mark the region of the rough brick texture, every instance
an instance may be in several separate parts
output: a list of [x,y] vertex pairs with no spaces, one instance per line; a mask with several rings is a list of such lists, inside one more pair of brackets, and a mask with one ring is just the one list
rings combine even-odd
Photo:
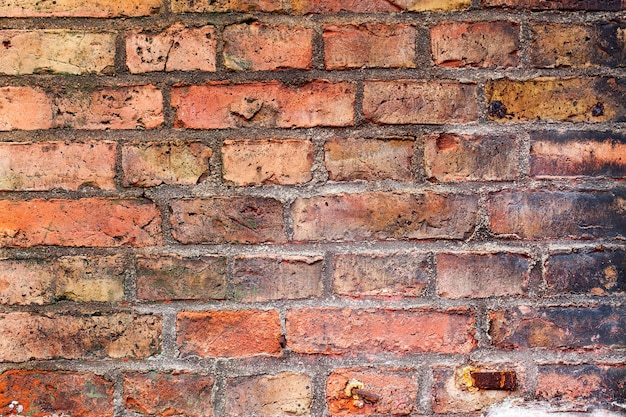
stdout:
[[626,397],[626,393],[623,389],[623,385],[626,378],[626,368],[622,366],[598,366],[594,365],[578,366],[556,365],[546,365],[540,367],[536,392],[539,397],[550,399],[564,399],[577,404],[587,404],[600,400],[622,402]]
[[42,2],[35,0],[2,0],[0,3],[0,16],[7,17],[84,17],[96,17],[100,18],[126,16],[145,16],[157,13],[161,10],[162,4],[160,0],[139,0],[132,2],[122,2],[115,0],[89,0],[85,1],[67,0],[59,0]]
[[361,13],[389,12],[414,11],[430,11],[453,10],[468,8],[471,4],[471,0],[365,0],[293,0],[293,10],[297,13],[334,13],[343,11]]

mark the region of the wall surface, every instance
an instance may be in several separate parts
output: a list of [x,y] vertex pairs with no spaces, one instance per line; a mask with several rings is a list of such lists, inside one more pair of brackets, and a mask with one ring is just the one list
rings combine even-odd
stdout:
[[623,415],[626,395],[626,2],[615,0],[0,0],[0,401],[0,416],[224,416],[473,415],[542,415],[547,408],[565,415]]

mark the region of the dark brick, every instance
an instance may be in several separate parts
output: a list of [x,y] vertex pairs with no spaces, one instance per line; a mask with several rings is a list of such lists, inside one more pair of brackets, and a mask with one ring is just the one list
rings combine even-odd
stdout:
[[489,7],[507,7],[519,9],[544,10],[577,10],[600,11],[616,11],[626,8],[626,2],[623,0],[483,0],[482,5]]
[[551,400],[565,400],[587,406],[594,402],[602,402],[606,403],[614,401],[622,402],[626,401],[626,366],[578,365],[546,365],[540,367],[536,391],[536,397]]

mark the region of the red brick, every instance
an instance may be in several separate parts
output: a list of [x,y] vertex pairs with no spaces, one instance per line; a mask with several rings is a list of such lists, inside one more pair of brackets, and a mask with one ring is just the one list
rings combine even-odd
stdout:
[[255,71],[289,69],[307,69],[311,67],[313,51],[313,30],[301,26],[273,25],[268,25],[257,23],[241,24],[227,26],[224,30],[224,64],[227,69],[242,71],[247,70]]
[[608,403],[613,401],[622,402],[626,399],[626,392],[623,388],[626,380],[626,368],[622,366],[580,365],[545,365],[539,367],[539,372],[536,390],[536,396],[543,399],[554,400],[562,400],[579,405],[589,406],[591,403],[598,402]]
[[177,13],[195,12],[198,13],[231,12],[251,12],[255,11],[266,12],[273,12],[282,10],[282,4],[281,0],[196,0],[192,1],[188,0],[172,0],[172,12]]
[[282,205],[279,201],[270,198],[254,197],[217,197],[209,199],[197,199],[177,200],[171,201],[171,220],[173,237],[182,244],[201,243],[281,243],[286,241],[283,218]]
[[452,10],[465,9],[471,5],[471,0],[294,0],[292,6],[293,11],[300,14],[315,13],[335,13],[343,11],[362,13],[391,12],[400,12],[404,10],[411,11],[429,11]]
[[124,16],[146,16],[158,13],[161,10],[162,4],[161,0],[139,0],[131,2],[127,2],[116,0],[59,0],[44,2],[37,0],[2,0],[0,3],[0,17],[93,17],[102,18]]
[[438,194],[427,192],[423,194],[400,194],[380,192],[366,192],[358,194],[344,194],[321,196],[309,198],[297,198],[292,208],[294,223],[294,239],[298,241],[334,240],[343,241],[402,239],[466,239],[475,227],[477,208],[477,200],[475,196],[466,195]]
[[274,184],[291,185],[306,183],[312,179],[312,169],[314,158],[313,144],[309,141],[292,139],[263,139],[261,140],[225,140],[222,149],[223,178],[226,183],[239,186]]
[[159,353],[161,341],[161,317],[150,314],[140,314],[124,312],[81,314],[76,313],[47,315],[24,312],[0,313],[0,332],[3,336],[0,352],[0,361],[9,362],[23,362],[31,360],[62,359],[82,359],[89,360],[110,358],[115,359],[135,359],[146,358]]
[[259,310],[249,310],[231,311],[222,310],[218,311],[198,312],[182,312],[177,315],[177,343],[182,357],[192,356],[209,357],[241,357],[265,354],[275,356],[280,355],[281,351],[280,339],[282,335],[278,311],[274,310],[263,311]]
[[492,194],[488,202],[489,225],[493,233],[523,239],[541,239],[562,238],[585,239],[607,237],[623,237],[626,232],[626,219],[623,214],[626,198],[625,190],[616,189],[606,192],[542,191],[505,191]]
[[78,190],[85,186],[107,190],[115,190],[115,172],[116,146],[115,142],[103,141],[81,143],[57,142],[19,143],[0,143],[0,190],[15,191],[43,191],[58,188],[70,190]]
[[298,87],[290,87],[275,81],[238,84],[215,83],[198,86],[175,87],[172,91],[172,105],[176,110],[175,127],[198,129],[218,129],[242,127],[283,127],[348,126],[353,124],[356,88],[354,84],[346,82],[333,83],[321,80],[308,83]]
[[53,112],[51,99],[41,89],[26,87],[2,87],[0,90],[0,108],[3,110],[0,113],[0,131],[6,131],[18,129],[23,130],[50,129],[53,125]]
[[[114,387],[113,383],[100,376],[90,373],[67,372],[61,371],[17,370],[10,370],[0,374],[0,401],[3,405],[3,409],[9,409],[5,406],[16,400],[23,408],[23,415],[38,417],[54,415],[71,415],[87,417],[106,417],[114,415],[113,396]],[[16,412],[6,411],[10,415]]]
[[587,10],[591,11],[598,10],[620,10],[626,8],[626,2],[623,0],[482,0],[483,5],[489,7],[508,7],[520,9],[543,10]]
[[214,384],[214,377],[206,375],[185,372],[175,373],[149,372],[147,373],[125,373],[123,378],[124,390],[124,403],[127,411],[149,415],[167,416],[182,415],[193,417],[213,416],[212,397],[212,391]]
[[137,30],[126,37],[126,64],[131,73],[140,73],[158,71],[216,71],[216,47],[217,43],[214,28],[210,26],[195,28],[187,28],[181,24],[176,24],[159,33],[144,32]]
[[366,119],[372,122],[380,124],[432,124],[465,123],[477,120],[478,116],[476,85],[449,80],[430,81],[418,80],[394,80],[392,81],[365,81],[364,86],[363,112]]
[[415,68],[416,52],[415,48],[416,30],[414,26],[406,24],[400,24],[390,25],[378,23],[364,23],[360,24],[336,25],[325,25],[323,35],[325,69],[341,69],[382,67],[387,68]]
[[447,67],[477,67],[481,68],[508,67],[516,67],[519,62],[518,54],[519,46],[519,24],[499,21],[491,22],[443,22],[431,28],[431,49],[434,61],[436,65]]
[[11,247],[27,247],[45,245],[78,246],[92,246],[115,247],[125,245],[142,247],[141,246],[161,245],[161,225],[160,212],[153,203],[137,199],[120,199],[86,198],[78,200],[36,199],[24,201],[0,201],[0,246]]
[[380,309],[362,310],[331,308],[305,308],[287,311],[286,325],[288,346],[296,353],[311,354],[335,354],[360,355],[369,353],[408,354],[436,352],[437,353],[468,353],[476,347],[474,336],[474,319],[470,311],[466,309],[442,311],[420,310],[386,310]]

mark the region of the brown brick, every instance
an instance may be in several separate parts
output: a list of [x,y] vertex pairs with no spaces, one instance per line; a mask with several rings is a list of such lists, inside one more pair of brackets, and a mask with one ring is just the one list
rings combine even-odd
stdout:
[[262,354],[276,356],[281,353],[280,339],[282,335],[278,311],[274,310],[263,311],[259,310],[249,310],[231,311],[222,310],[218,311],[198,312],[182,312],[177,315],[177,343],[182,357],[190,356],[211,357],[242,357]]
[[474,319],[470,311],[465,309],[443,311],[421,310],[386,310],[380,309],[362,310],[331,308],[304,308],[287,311],[286,325],[288,346],[296,353],[309,354],[343,354],[356,356],[370,353],[409,354],[435,352],[440,353],[468,353],[476,347],[474,336]]
[[437,282],[439,295],[448,298],[475,298],[521,296],[527,295],[532,265],[531,259],[527,255],[503,252],[496,253],[440,253],[436,255],[437,269]]
[[38,0],[0,0],[0,17],[49,17],[53,16],[62,17],[93,17],[102,18],[124,16],[146,16],[158,13],[162,6],[161,0],[140,0],[129,2],[114,0],[59,0],[42,2]]
[[161,317],[150,314],[140,314],[124,312],[81,314],[75,313],[46,315],[24,312],[0,313],[0,332],[3,336],[2,348],[0,352],[0,361],[9,362],[23,362],[31,360],[62,359],[84,359],[89,360],[109,358],[120,359],[124,358],[133,359],[147,358],[159,353],[161,341]]
[[501,21],[494,21],[490,22],[443,22],[431,28],[431,49],[434,61],[436,65],[447,67],[477,67],[481,68],[508,67],[516,67],[519,62],[518,54],[519,46],[519,24]]
[[94,246],[115,247],[124,245],[135,246],[161,245],[161,225],[160,212],[153,203],[138,199],[121,199],[85,198],[80,200],[40,199],[21,201],[0,200],[0,246],[11,247],[27,247],[45,245],[78,246]]
[[139,186],[146,187],[157,186],[161,184],[184,185],[194,185],[200,182],[209,172],[209,161],[212,154],[211,148],[200,142],[178,142],[146,142],[125,144],[122,148],[122,167],[124,172],[123,185],[128,186]]
[[603,11],[620,10],[626,8],[626,2],[623,0],[482,0],[483,5],[489,7],[508,7],[520,9],[543,10],[587,10],[592,11],[596,10]]
[[218,129],[242,127],[283,127],[348,126],[353,124],[356,87],[353,83],[343,82],[335,83],[319,80],[296,87],[290,87],[275,81],[238,84],[215,83],[198,86],[175,87],[172,91],[172,105],[176,110],[175,127],[199,129]]
[[513,135],[465,135],[443,133],[424,136],[424,153],[426,174],[430,179],[443,182],[454,181],[511,181],[517,179],[519,175],[519,165],[518,160],[519,144]]
[[193,12],[198,13],[231,12],[252,12],[256,11],[265,12],[270,12],[281,11],[282,7],[282,0],[196,0],[192,1],[186,0],[172,0],[172,12],[177,13],[182,13]]
[[149,415],[167,416],[180,415],[191,417],[213,416],[212,397],[212,391],[214,383],[214,377],[206,375],[183,372],[170,373],[156,372],[146,373],[125,373],[123,377],[124,391],[124,403],[127,411]]
[[431,265],[427,254],[412,252],[408,253],[397,253],[381,255],[371,254],[339,254],[334,257],[334,269],[333,273],[334,289],[335,294],[355,297],[368,296],[403,297],[416,297],[422,295],[428,281]]
[[113,399],[114,386],[112,382],[92,373],[83,373],[58,371],[20,370],[8,370],[0,375],[0,401],[8,415],[13,415],[17,411],[9,411],[8,405],[13,401],[19,401],[17,407],[22,406],[24,415],[35,417],[41,417],[53,415],[70,415],[88,417],[106,417],[114,414]]
[[311,411],[311,405],[313,397],[312,381],[308,375],[289,372],[273,375],[252,376],[236,378],[228,378],[226,382],[226,393],[225,416],[257,415],[262,416],[292,416],[309,415]]
[[313,30],[299,26],[275,25],[268,25],[257,23],[239,24],[227,26],[224,30],[224,64],[227,69],[240,71],[249,70],[253,71],[291,69],[307,69],[311,67],[313,50]]
[[523,306],[507,310],[493,311],[489,313],[491,324],[489,333],[495,347],[507,349],[542,348],[562,350],[594,350],[598,351],[626,345],[626,311],[624,307],[602,306],[589,308],[581,307],[562,308],[556,307],[535,308]]
[[39,73],[48,73],[79,74],[113,72],[115,53],[115,33],[97,33],[81,32],[70,30],[1,30],[0,35],[4,48],[0,58],[0,74],[17,75]]
[[176,200],[171,202],[172,215],[171,220],[173,238],[184,244],[197,243],[280,243],[286,241],[283,219],[282,204],[278,201],[270,198],[254,197],[217,197],[209,199],[198,199]]
[[585,239],[607,237],[623,237],[626,233],[626,218],[623,214],[626,197],[626,190],[615,189],[607,192],[541,191],[529,191],[525,192],[507,191],[492,194],[488,202],[489,224],[492,232],[523,239],[539,239],[562,238]]
[[226,294],[226,258],[215,256],[204,256],[197,258],[185,258],[173,255],[161,255],[157,256],[142,257],[137,260],[137,295],[139,299],[152,301],[175,300],[203,300],[224,299]]
[[613,401],[622,402],[626,399],[626,392],[623,388],[626,380],[626,368],[622,366],[580,365],[545,365],[539,367],[539,372],[536,390],[536,396],[543,399],[554,400],[564,400],[581,405],[589,406],[590,403],[602,401],[606,404]]
[[432,124],[465,123],[477,120],[478,116],[476,85],[447,80],[432,81],[416,80],[394,80],[392,81],[365,81],[364,86],[363,111],[366,119],[372,122],[380,124]]
[[446,194],[437,194],[429,192],[422,194],[400,194],[380,192],[368,192],[357,194],[344,194],[321,196],[309,198],[297,198],[292,208],[294,223],[294,239],[298,241],[333,240],[343,241],[401,239],[430,239],[434,238],[463,239],[469,236],[475,226],[477,209],[477,200],[475,196]]
[[312,168],[314,159],[313,146],[310,141],[291,139],[262,139],[260,140],[225,140],[222,149],[223,179],[226,183],[239,186],[274,184],[291,185],[309,182],[312,178]]
[[415,68],[416,52],[415,48],[416,30],[414,26],[406,24],[399,24],[391,25],[379,23],[364,23],[360,24],[334,25],[325,25],[323,35],[325,69],[342,69],[379,67],[390,68]]
[[51,99],[40,89],[28,87],[2,87],[0,90],[0,108],[3,110],[0,113],[0,131],[47,129],[53,127],[53,112]]
[[[328,377],[326,383],[326,399],[331,416],[368,415],[376,414],[383,415],[397,415],[418,414],[417,404],[418,384],[418,374],[415,369],[383,367],[385,368],[348,368],[334,370]],[[365,401],[360,397],[356,399],[347,395],[345,391],[349,381],[354,379],[364,384],[363,390],[377,395],[380,399],[373,403]]]
[[210,26],[195,28],[187,28],[181,24],[176,24],[159,33],[136,31],[126,37],[126,64],[131,73],[140,73],[158,71],[216,71],[216,48],[217,42],[214,28]]
[[465,9],[471,5],[471,0],[293,0],[292,8],[295,13],[305,14],[310,13],[335,13],[343,11],[362,13],[391,12],[412,11],[433,11]]
[[233,296],[236,301],[251,302],[291,299],[304,299],[319,298],[322,294],[322,277],[323,257],[287,256],[263,256],[239,256],[234,259],[232,275],[234,290]]

